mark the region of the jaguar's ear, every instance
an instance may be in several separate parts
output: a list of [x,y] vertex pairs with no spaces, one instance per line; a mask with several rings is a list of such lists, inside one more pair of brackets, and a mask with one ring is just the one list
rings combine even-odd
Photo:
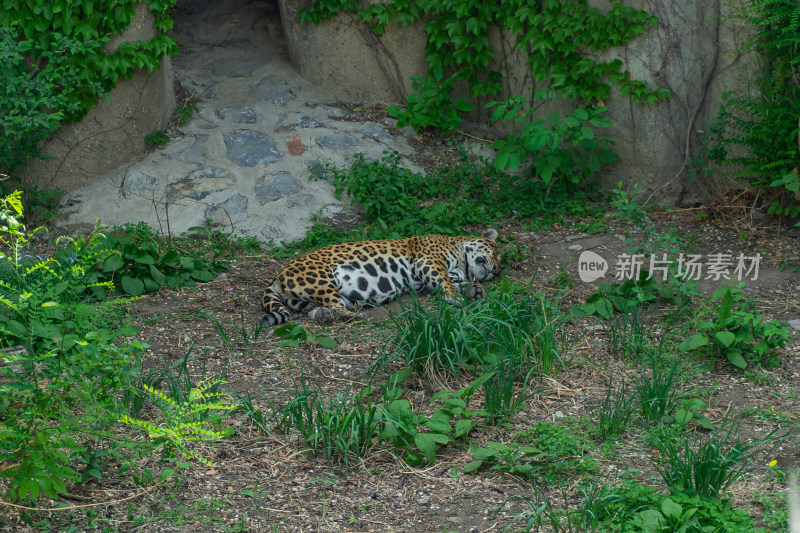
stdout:
[[498,233],[495,229],[491,228],[489,229],[488,229],[483,233],[483,237],[489,240],[494,241],[495,241],[498,235]]

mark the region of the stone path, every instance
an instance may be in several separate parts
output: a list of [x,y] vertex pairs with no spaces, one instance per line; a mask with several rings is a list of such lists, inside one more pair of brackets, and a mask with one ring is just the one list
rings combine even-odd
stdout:
[[288,64],[276,6],[255,0],[186,0],[177,4],[174,35],[182,51],[174,62],[175,76],[186,92],[198,96],[197,111],[167,145],[133,161],[123,162],[117,169],[64,196],[61,213],[66,224],[101,222],[109,226],[142,221],[177,235],[210,219],[222,230],[275,242],[302,238],[313,217],[351,209],[348,202],[335,200],[330,182],[309,179],[311,169],[324,170],[326,164],[345,165],[359,152],[369,159],[377,159],[387,148],[409,155],[412,151],[405,139],[391,135],[384,124],[346,121],[349,111],[331,106],[336,96],[305,81]]

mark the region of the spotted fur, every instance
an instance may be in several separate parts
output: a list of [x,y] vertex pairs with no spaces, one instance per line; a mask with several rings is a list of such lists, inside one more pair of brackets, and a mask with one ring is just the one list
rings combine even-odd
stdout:
[[476,299],[484,296],[478,281],[487,281],[499,273],[501,257],[496,241],[497,231],[489,228],[480,238],[465,236],[428,235],[389,240],[378,240],[330,245],[296,259],[280,272],[263,294],[262,304],[265,314],[261,323],[268,326],[281,324],[289,320],[292,312],[307,312],[313,320],[358,317],[357,308],[364,306],[384,305],[406,290],[421,291],[442,288],[448,303],[458,304],[458,292],[472,287]]

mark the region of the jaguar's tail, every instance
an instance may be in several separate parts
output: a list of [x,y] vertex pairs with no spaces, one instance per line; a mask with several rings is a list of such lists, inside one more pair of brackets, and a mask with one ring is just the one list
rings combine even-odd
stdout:
[[262,326],[273,326],[282,324],[286,322],[291,318],[291,314],[284,304],[280,295],[275,289],[273,284],[265,290],[262,296],[262,307],[265,313],[261,321]]

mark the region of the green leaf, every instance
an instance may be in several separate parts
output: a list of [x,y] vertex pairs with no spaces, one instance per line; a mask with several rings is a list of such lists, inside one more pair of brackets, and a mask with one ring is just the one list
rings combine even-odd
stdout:
[[21,323],[15,320],[8,320],[4,322],[0,322],[0,331],[4,332],[9,333],[15,337],[20,338],[24,338],[29,335],[29,331],[27,327]]
[[735,367],[741,369],[745,369],[748,364],[742,355],[741,351],[737,349],[733,350],[729,350],[726,355],[730,363]]
[[128,276],[124,276],[121,280],[121,286],[124,292],[132,296],[140,296],[144,291],[144,282],[136,278]]
[[610,319],[613,315],[614,311],[612,303],[608,299],[604,298],[601,298],[594,302],[595,308],[595,312],[601,317],[606,319]]
[[662,504],[662,511],[665,517],[670,518],[674,520],[681,517],[682,511],[682,507],[678,504],[669,498],[665,498]]
[[690,410],[686,409],[678,409],[675,415],[675,422],[682,426],[686,426],[693,418],[693,414]]
[[134,257],[134,261],[138,263],[151,265],[155,263],[155,259],[151,253],[147,251],[142,250],[137,252]]
[[160,286],[164,285],[166,281],[166,275],[161,272],[154,264],[149,264],[149,269],[151,276],[154,282]]
[[651,529],[654,528],[660,528],[664,524],[663,515],[658,511],[654,509],[649,509],[639,512],[638,516],[643,523],[647,528],[648,531],[657,531],[657,529]]
[[463,473],[468,473],[477,470],[483,465],[484,461],[480,459],[476,459],[466,464],[463,469]]
[[156,292],[160,289],[161,285],[160,285],[150,277],[143,277],[139,279],[141,279],[144,284],[144,291],[149,293]]
[[728,347],[734,342],[736,338],[735,334],[729,331],[718,331],[715,336],[716,338],[723,346]]
[[704,428],[704,429],[713,430],[715,429],[713,425],[706,416],[702,415],[697,415],[695,418],[695,422],[700,426]]
[[323,347],[323,348],[332,349],[336,348],[338,344],[333,338],[325,336],[321,336],[316,338],[319,345]]
[[103,272],[107,273],[115,271],[123,267],[124,265],[124,260],[118,255],[114,255],[107,257],[103,264]]
[[435,434],[427,433],[419,433],[414,437],[415,444],[420,451],[429,462],[434,462],[435,458],[436,444],[433,435]]
[[717,322],[720,323],[725,321],[730,315],[732,310],[733,302],[733,295],[730,289],[726,289],[723,296],[718,315]]
[[680,345],[680,349],[683,351],[693,350],[706,345],[709,343],[709,339],[705,335],[699,334],[695,334],[687,339]]
[[477,458],[485,460],[495,456],[501,451],[496,448],[486,448],[475,446],[470,446],[469,452]]
[[460,419],[456,421],[454,429],[454,437],[457,438],[468,435],[475,426],[475,424],[472,420],[466,419]]

